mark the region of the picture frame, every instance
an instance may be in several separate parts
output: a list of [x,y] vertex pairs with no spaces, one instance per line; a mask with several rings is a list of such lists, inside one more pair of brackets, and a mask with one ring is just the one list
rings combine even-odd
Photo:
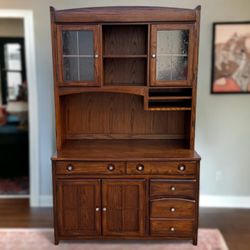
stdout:
[[247,22],[219,22],[213,23],[213,36],[212,59],[211,94],[250,94],[250,21]]

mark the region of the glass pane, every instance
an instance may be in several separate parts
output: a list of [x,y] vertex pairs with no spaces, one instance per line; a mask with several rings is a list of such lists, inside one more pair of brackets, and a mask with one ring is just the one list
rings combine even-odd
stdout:
[[187,79],[188,53],[188,48],[189,30],[161,30],[157,32],[157,72],[156,74],[157,80],[183,80]]
[[78,81],[79,77],[78,76],[78,58],[76,57],[64,57],[63,63],[64,71],[63,70],[64,76],[64,80],[67,81]]
[[94,80],[94,59],[92,58],[85,58],[81,57],[79,60],[80,77],[80,80]]
[[86,30],[80,31],[74,30],[72,31],[63,31],[62,35],[63,37],[63,67],[64,81],[94,81],[95,76],[94,72],[94,35],[93,31]]
[[183,80],[187,79],[188,69],[188,58],[183,56],[184,57],[172,57],[172,79],[179,80]]
[[169,56],[158,56],[157,61],[157,79],[160,80],[170,80],[172,79],[171,72],[172,69],[171,64],[171,57]]
[[63,46],[63,54],[66,55],[77,55],[77,32],[75,31],[64,31],[62,32]]
[[93,55],[94,53],[94,40],[93,31],[80,31],[78,32],[79,44],[79,54],[82,55]]
[[20,72],[7,72],[8,91],[8,100],[16,100],[18,96],[19,91],[19,87],[22,83],[22,77]]
[[20,71],[22,70],[21,53],[21,45],[17,43],[16,44],[10,43],[11,44],[6,44],[4,45],[5,63],[6,66],[5,66],[7,70],[16,70]]

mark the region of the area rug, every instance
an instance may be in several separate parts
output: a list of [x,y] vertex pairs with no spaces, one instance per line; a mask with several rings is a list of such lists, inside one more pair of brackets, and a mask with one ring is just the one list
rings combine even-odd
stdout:
[[53,229],[0,229],[0,249],[3,250],[73,250],[229,250],[219,230],[215,229],[199,229],[199,238],[198,247],[194,246],[190,243],[182,243],[163,241],[103,241],[99,242],[95,241],[87,241],[69,242],[61,241],[59,245],[55,246],[53,243]]
[[0,195],[24,195],[29,194],[29,178],[26,176],[21,176],[23,177],[4,178],[0,177]]

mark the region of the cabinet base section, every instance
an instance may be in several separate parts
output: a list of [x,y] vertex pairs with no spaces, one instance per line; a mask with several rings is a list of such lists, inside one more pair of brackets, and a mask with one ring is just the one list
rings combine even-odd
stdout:
[[169,237],[163,236],[141,236],[139,237],[125,236],[79,236],[57,236],[59,237],[55,237],[54,244],[57,245],[62,241],[71,241],[73,240],[77,242],[78,241],[105,240],[111,240],[115,242],[116,241],[124,241],[124,243],[128,241],[130,242],[137,241],[138,244],[138,240],[143,242],[143,241],[152,240],[165,241],[170,243],[172,242],[176,243],[176,241],[180,242],[181,243],[187,242],[188,243],[192,243],[193,245],[197,245],[197,238],[196,236],[192,237],[173,237],[167,236]]

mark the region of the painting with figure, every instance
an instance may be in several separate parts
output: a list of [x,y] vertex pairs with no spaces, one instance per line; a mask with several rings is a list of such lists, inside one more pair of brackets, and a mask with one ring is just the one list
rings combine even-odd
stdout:
[[214,33],[213,42],[212,82],[211,91],[213,93],[250,93],[250,22],[248,23],[215,23],[213,29]]

